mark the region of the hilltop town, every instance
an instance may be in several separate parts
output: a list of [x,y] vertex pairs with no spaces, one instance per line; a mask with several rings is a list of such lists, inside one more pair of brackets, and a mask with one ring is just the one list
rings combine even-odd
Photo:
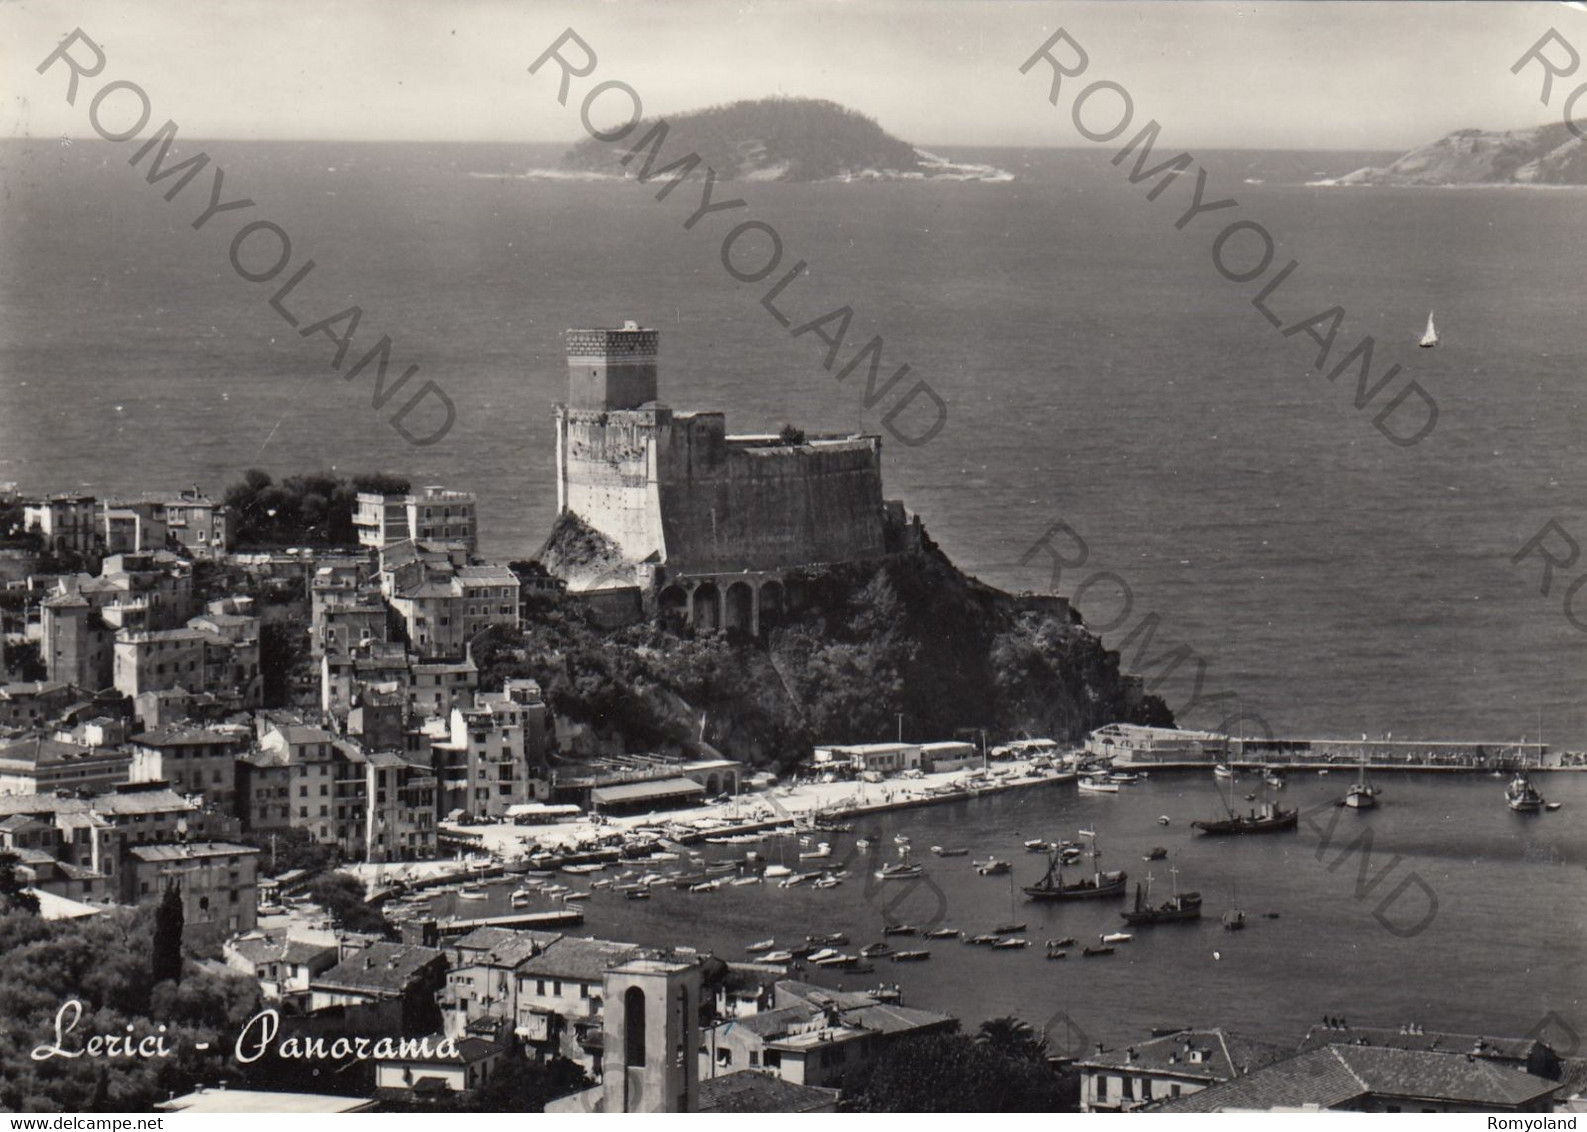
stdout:
[[972,1038],[956,1019],[887,985],[844,992],[814,981],[825,968],[864,970],[836,936],[729,960],[684,937],[660,947],[584,935],[583,899],[644,900],[657,885],[706,892],[737,883],[837,885],[862,865],[810,844],[802,870],[705,860],[702,847],[840,830],[856,814],[1062,784],[1139,742],[1199,763],[1227,757],[1223,736],[1165,730],[1167,712],[1056,596],[1002,594],[956,572],[901,501],[884,498],[878,436],[728,433],[722,412],[675,412],[659,400],[657,332],[634,325],[568,331],[569,399],[556,410],[558,522],[535,560],[493,563],[476,495],[390,476],[249,475],[218,499],[197,488],[121,499],[0,489],[0,947],[0,1000],[9,979],[31,990],[0,1048],[21,1051],[48,1034],[67,997],[133,1025],[171,1023],[173,1038],[273,1045],[274,1055],[239,1064],[189,1053],[112,1088],[92,1072],[0,1063],[0,1109],[354,1110],[421,1106],[599,1111],[825,1111],[919,1106],[911,1080],[943,1081],[935,1103],[965,1109],[1261,1107],[1289,1096],[1322,1107],[1387,1108],[1447,1057],[1483,1063],[1419,1106],[1546,1112],[1578,1092],[1587,1069],[1537,1037],[1504,1040],[1328,1023],[1287,1045],[1212,1029],[1146,1035],[1129,1048],[1059,1050],[1019,1019],[992,1019]]

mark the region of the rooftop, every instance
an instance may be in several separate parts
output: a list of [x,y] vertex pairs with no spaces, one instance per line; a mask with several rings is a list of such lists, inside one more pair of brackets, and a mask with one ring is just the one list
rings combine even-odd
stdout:
[[444,953],[438,950],[419,946],[380,941],[371,943],[366,947],[347,956],[341,963],[320,975],[312,984],[315,989],[346,990],[370,994],[395,996],[401,994],[425,968],[436,962],[444,962]]
[[1159,1112],[1213,1112],[1304,1107],[1334,1108],[1368,1098],[1400,1098],[1458,1106],[1515,1109],[1542,1099],[1561,1087],[1560,1082],[1547,1080],[1495,1062],[1458,1053],[1444,1053],[1368,1046],[1328,1045],[1258,1069],[1245,1076],[1166,1103]]
[[764,1071],[745,1070],[721,1076],[705,1078],[699,1082],[698,1103],[700,1112],[785,1113],[812,1112],[834,1107],[839,1097],[838,1090],[796,1084]]
[[596,939],[588,937],[563,937],[549,944],[543,952],[525,960],[517,969],[519,975],[544,976],[599,983],[607,970],[639,956],[642,951],[637,945]]
[[1080,1067],[1114,1068],[1144,1070],[1206,1081],[1226,1081],[1294,1054],[1294,1048],[1248,1038],[1219,1029],[1180,1032],[1141,1042],[1125,1048],[1110,1050],[1085,1057],[1079,1063]]
[[187,842],[179,844],[134,845],[128,851],[131,855],[146,862],[187,860],[231,856],[258,856],[261,851],[254,847],[222,842]]

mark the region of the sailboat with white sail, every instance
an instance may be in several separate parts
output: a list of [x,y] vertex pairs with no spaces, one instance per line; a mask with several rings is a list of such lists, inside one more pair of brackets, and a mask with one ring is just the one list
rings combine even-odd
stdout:
[[1419,346],[1423,348],[1430,348],[1438,345],[1439,339],[1434,322],[1433,312],[1430,311],[1426,327],[1424,333],[1419,342]]

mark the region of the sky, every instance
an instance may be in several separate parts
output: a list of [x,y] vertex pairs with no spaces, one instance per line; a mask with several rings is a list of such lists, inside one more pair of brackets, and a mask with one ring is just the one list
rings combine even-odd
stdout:
[[[616,79],[634,88],[648,116],[773,94],[827,98],[866,113],[895,135],[920,145],[1085,146],[1068,113],[1071,86],[1056,109],[1046,103],[1047,64],[1023,76],[1018,68],[1060,26],[1088,52],[1084,81],[1111,80],[1130,93],[1138,123],[1159,119],[1168,144],[1208,148],[1407,149],[1460,128],[1511,129],[1558,121],[1570,83],[1558,82],[1551,107],[1540,104],[1540,70],[1511,74],[1511,66],[1552,27],[1587,54],[1587,12],[1582,4],[1379,0],[1230,3],[1198,0],[1027,2],[996,0],[545,0],[17,0],[0,5],[0,53],[9,97],[0,113],[0,136],[89,137],[85,103],[105,82],[129,80],[148,93],[155,128],[169,117],[186,137],[573,142],[583,135],[578,104],[594,83]],[[531,76],[527,67],[569,27],[596,52],[595,71],[574,81],[568,106],[558,104],[556,63]],[[105,69],[84,81],[77,107],[66,104],[67,69],[59,62],[41,75],[35,69],[75,27],[104,49]],[[108,125],[115,109],[131,115],[132,96],[123,91],[103,105]],[[607,92],[601,104],[615,110],[621,96]]]

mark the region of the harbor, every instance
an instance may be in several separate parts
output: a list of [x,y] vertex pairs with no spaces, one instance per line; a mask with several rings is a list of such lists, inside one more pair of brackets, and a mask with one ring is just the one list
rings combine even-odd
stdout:
[[[1374,1018],[1419,1017],[1470,1032],[1524,1032],[1549,1008],[1573,1026],[1587,1026],[1572,974],[1580,955],[1514,925],[1535,922],[1545,906],[1569,923],[1586,915],[1587,834],[1567,818],[1515,812],[1507,806],[1508,781],[1485,775],[1374,771],[1380,805],[1360,812],[1342,805],[1351,776],[1292,775],[1277,793],[1301,815],[1294,829],[1260,836],[1209,838],[1193,832],[1192,822],[1218,817],[1228,798],[1266,789],[1265,777],[1236,769],[1230,781],[1198,768],[1137,775],[1114,795],[1081,794],[1067,775],[926,806],[913,799],[880,800],[824,830],[778,823],[751,842],[706,835],[655,860],[621,860],[579,875],[560,870],[540,883],[587,895],[577,903],[581,932],[660,945],[686,935],[722,958],[783,962],[796,977],[853,991],[887,983],[973,1024],[1000,1014],[1068,1018],[1094,1041],[1128,1041],[1140,1016],[1194,1024],[1216,1021],[1276,1037],[1325,1011],[1361,1016],[1365,997]],[[1063,855],[1065,878],[1076,881],[1095,870],[1126,873],[1125,883],[1103,898],[1052,902],[1025,898],[1050,866],[1041,845]],[[1401,966],[1413,953],[1420,962],[1468,971],[1473,992],[1455,1003],[1407,984]],[[1136,928],[1127,924],[1138,884],[1153,908],[1194,893],[1199,915]],[[512,875],[477,883],[489,902],[462,902],[459,914],[486,920],[523,881]],[[1569,810],[1587,806],[1587,779],[1565,774],[1549,779],[1549,792]],[[1525,1001],[1499,991],[1517,964],[1532,972]],[[878,879],[885,866],[907,858],[920,873],[897,881]],[[819,962],[806,936],[845,935]],[[646,900],[625,900],[621,889],[646,881]],[[1131,1020],[1117,1015],[1121,996],[1136,1004]],[[842,799],[829,785],[805,801]],[[904,941],[887,932],[899,924],[915,929]],[[830,856],[802,861],[825,841]]]

